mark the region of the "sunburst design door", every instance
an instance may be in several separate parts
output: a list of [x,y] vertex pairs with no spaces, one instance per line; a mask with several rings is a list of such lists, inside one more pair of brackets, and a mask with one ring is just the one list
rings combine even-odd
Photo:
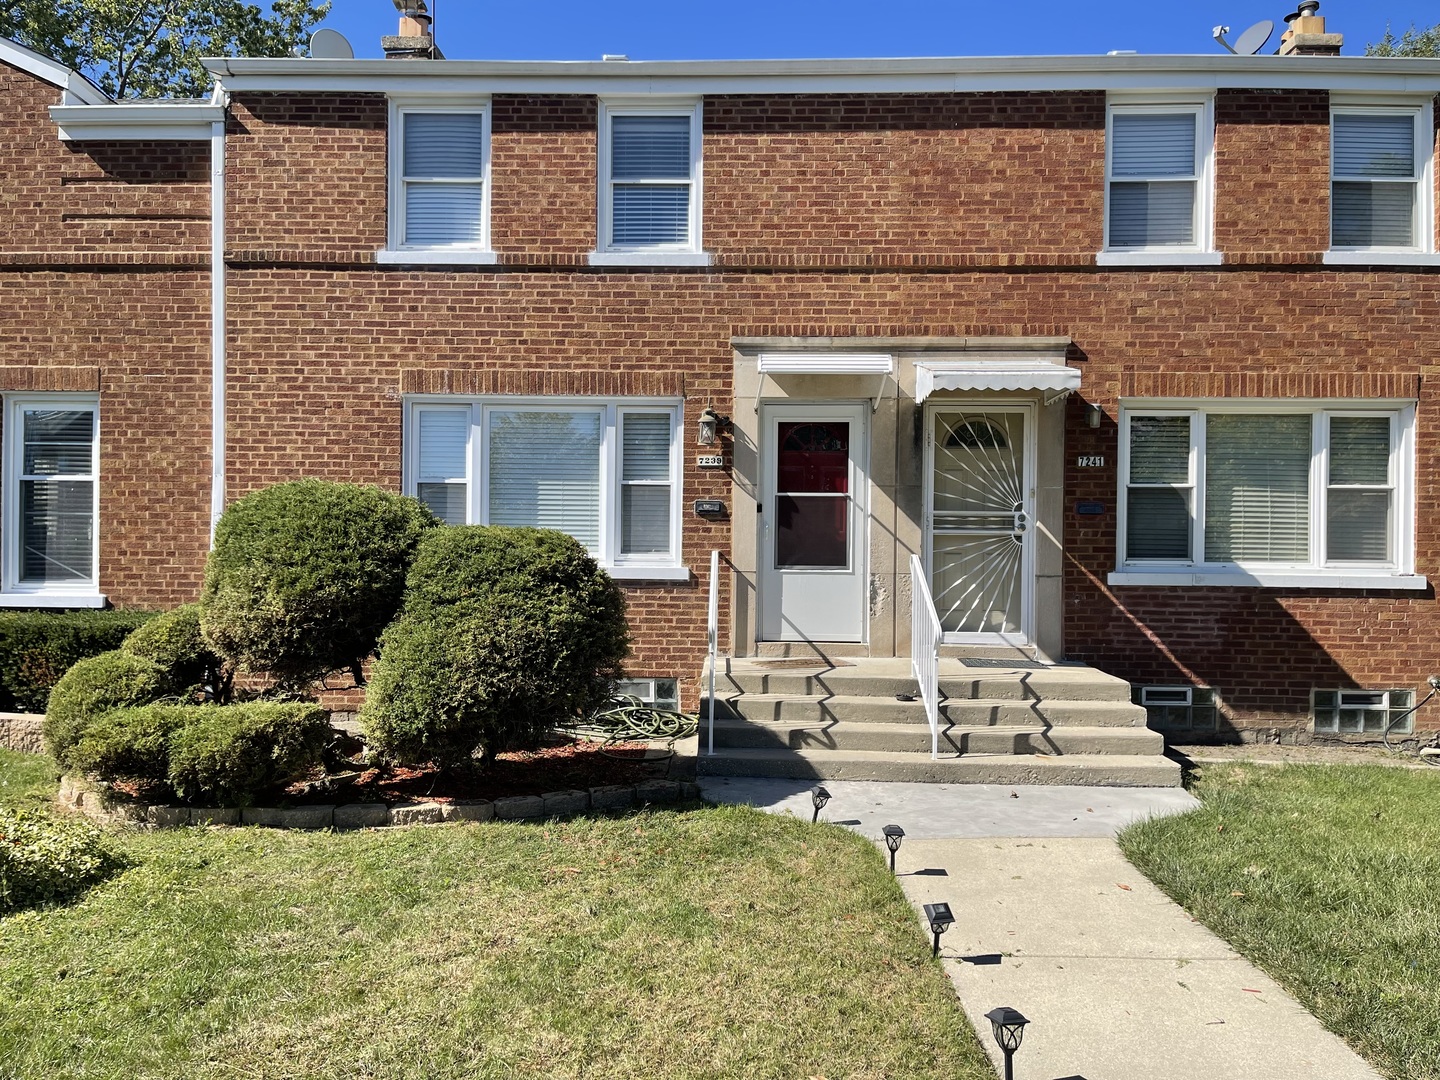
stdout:
[[1031,639],[1033,476],[1029,443],[1030,413],[1028,406],[942,406],[930,409],[927,436],[928,477],[926,534],[931,587],[947,642],[1028,644]]

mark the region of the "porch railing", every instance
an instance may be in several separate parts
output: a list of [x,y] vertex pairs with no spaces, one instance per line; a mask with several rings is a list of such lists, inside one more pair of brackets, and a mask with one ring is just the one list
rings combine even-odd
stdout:
[[942,633],[940,621],[919,555],[910,556],[912,620],[911,638],[912,672],[918,683],[932,739],[932,759],[938,759],[939,700],[938,670],[939,649]]
[[707,755],[714,755],[715,685],[718,656],[719,594],[720,550],[712,550],[710,564],[709,593],[707,616],[707,638],[709,669],[708,682]]

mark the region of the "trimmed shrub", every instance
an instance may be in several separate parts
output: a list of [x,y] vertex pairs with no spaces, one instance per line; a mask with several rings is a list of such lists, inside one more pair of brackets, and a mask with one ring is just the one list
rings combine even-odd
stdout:
[[394,760],[454,765],[480,751],[488,760],[501,751],[533,747],[558,722],[591,713],[610,697],[629,645],[622,592],[572,537],[550,530],[459,525],[435,531],[424,539],[408,580],[405,608],[384,634],[361,718],[371,748]]
[[240,499],[226,510],[217,527],[214,547],[207,564],[200,619],[204,640],[215,652],[238,668],[271,676],[280,686],[300,687],[333,671],[349,669],[360,679],[361,665],[374,649],[378,635],[394,617],[403,595],[405,576],[421,537],[438,522],[420,502],[369,486],[306,480],[273,486]]
[[195,718],[196,707],[181,705],[147,705],[136,707],[115,709],[92,720],[67,755],[69,768],[108,781],[120,779],[142,779],[165,781],[169,776],[169,741],[172,735]]
[[254,799],[284,781],[318,764],[332,733],[325,710],[311,704],[249,703],[224,706],[193,706],[186,709],[192,717],[169,737],[169,781],[181,797],[196,801],[216,801],[225,806],[248,806]]
[[102,845],[100,832],[88,823],[53,818],[28,811],[0,809],[0,912],[66,898],[105,877],[119,862]]
[[51,689],[76,661],[118,648],[127,636],[154,617],[153,613],[121,610],[80,610],[64,612],[17,611],[0,613],[0,710],[38,712],[45,711]]
[[156,662],[168,671],[173,685],[178,688],[209,686],[222,701],[226,682],[222,659],[205,644],[200,632],[200,604],[190,603],[158,615],[131,632],[120,645],[121,651]]
[[172,687],[167,671],[153,661],[116,650],[78,661],[62,677],[51,692],[42,732],[51,755],[64,767],[73,768],[70,753],[93,721],[102,714],[116,708],[149,704],[171,691]]

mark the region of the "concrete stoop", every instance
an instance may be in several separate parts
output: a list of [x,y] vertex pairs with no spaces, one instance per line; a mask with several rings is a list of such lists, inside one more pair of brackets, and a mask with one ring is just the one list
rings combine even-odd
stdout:
[[[696,771],[709,775],[959,783],[1177,787],[1182,782],[1180,765],[1165,756],[1162,735],[1147,728],[1145,710],[1131,702],[1129,683],[1089,667],[1069,664],[1017,669],[967,667],[957,658],[942,658],[939,759],[930,758],[930,733],[908,658],[837,658],[833,664],[808,664],[785,658],[722,658],[716,674],[715,755],[700,754]],[[707,742],[708,697],[700,702],[702,747]],[[701,689],[708,690],[708,666]]]

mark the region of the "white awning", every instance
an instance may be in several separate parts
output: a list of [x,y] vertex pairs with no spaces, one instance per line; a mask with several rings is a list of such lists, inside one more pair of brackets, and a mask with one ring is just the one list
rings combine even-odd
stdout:
[[922,402],[933,393],[940,391],[1042,391],[1045,404],[1053,404],[1080,388],[1082,371],[1053,360],[1033,357],[993,356],[985,359],[916,361],[916,401]]
[[893,356],[886,354],[793,352],[789,353],[761,353],[758,358],[757,369],[760,374],[824,374],[847,375],[876,374],[890,375],[894,370]]

